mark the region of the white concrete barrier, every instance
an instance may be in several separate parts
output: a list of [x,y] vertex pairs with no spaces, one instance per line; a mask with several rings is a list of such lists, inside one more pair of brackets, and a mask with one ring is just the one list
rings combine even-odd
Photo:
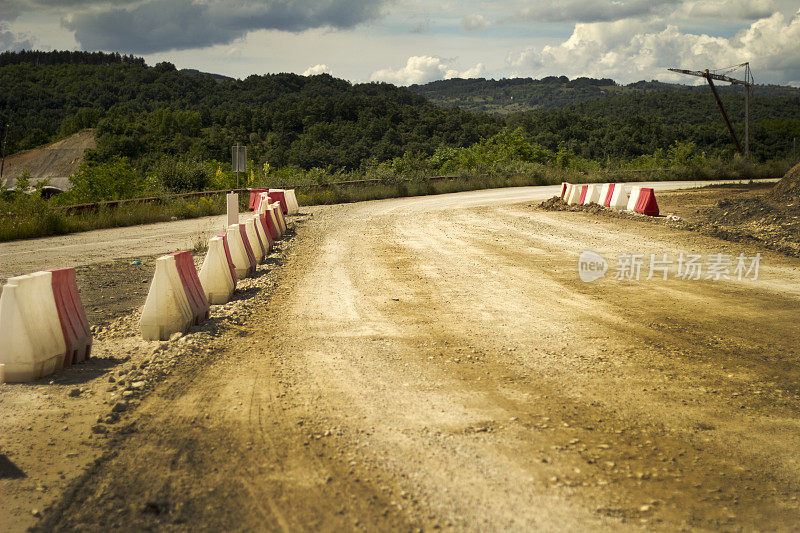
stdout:
[[209,303],[217,305],[227,303],[233,295],[236,285],[236,275],[229,249],[227,251],[227,235],[213,237],[209,241],[209,246],[199,274],[200,281],[207,299]]
[[67,349],[53,291],[51,272],[37,272],[33,274],[9,278],[0,297],[0,380],[4,382],[22,382],[34,380],[49,375],[63,366]]
[[609,190],[613,184],[602,184],[599,190],[599,194],[597,204],[604,206],[608,206],[606,201],[608,197]]
[[254,263],[251,263],[243,237],[240,230],[239,224],[235,224],[228,227],[227,232],[227,239],[234,267],[237,280],[243,279],[254,273],[255,267]]
[[286,189],[285,192],[285,198],[287,203],[289,215],[295,215],[299,213],[299,205],[296,198],[295,189]]
[[279,203],[272,203],[271,205],[277,221],[280,228],[281,236],[285,235],[287,230],[287,226],[285,217]]
[[140,326],[142,337],[146,340],[167,340],[173,334],[177,332],[185,333],[194,322],[195,317],[177,267],[175,256],[169,255],[156,258],[156,267],[140,320]]
[[272,209],[271,209],[267,203],[264,208],[264,213],[268,227],[269,227],[270,235],[273,241],[277,241],[281,236],[280,226],[279,225],[276,217]]
[[571,185],[570,191],[568,196],[566,200],[568,205],[575,205],[580,203],[582,188],[580,185]]
[[259,264],[263,261],[266,252],[258,234],[254,218],[247,218],[244,223],[246,229],[246,233],[252,252],[253,252],[256,263]]
[[642,187],[640,186],[633,186],[625,209],[632,212],[635,210]]
[[265,250],[265,261],[267,257],[272,250],[273,246],[273,241],[268,231],[268,227],[266,223],[266,213],[261,213],[254,216],[254,219],[257,231]]
[[595,184],[591,184],[587,186],[587,192],[583,201],[583,205],[587,205],[591,203],[598,203],[599,198],[600,194],[600,186]]
[[623,183],[616,183],[608,206],[609,207],[615,210],[621,210],[626,209],[628,201],[628,196],[625,190],[625,187]]

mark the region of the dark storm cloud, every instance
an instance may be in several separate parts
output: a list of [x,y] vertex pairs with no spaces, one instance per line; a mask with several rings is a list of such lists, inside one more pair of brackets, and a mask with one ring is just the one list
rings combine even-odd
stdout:
[[603,0],[540,0],[521,10],[519,14],[525,19],[540,22],[606,22],[644,16],[659,13],[664,9],[682,3],[678,0],[630,0],[626,2]]
[[295,32],[322,27],[345,29],[373,19],[379,15],[385,0],[325,0],[313,2],[301,0],[276,0],[224,2],[218,0],[204,3],[187,0],[151,0],[130,8],[111,7],[106,9],[81,11],[64,19],[64,26],[74,32],[77,40],[84,49],[107,50],[145,54],[169,50],[188,49],[228,43],[254,30],[271,29]]
[[35,48],[35,43],[33,39],[28,36],[22,36],[6,29],[7,28],[0,22],[0,51],[10,51],[29,50]]

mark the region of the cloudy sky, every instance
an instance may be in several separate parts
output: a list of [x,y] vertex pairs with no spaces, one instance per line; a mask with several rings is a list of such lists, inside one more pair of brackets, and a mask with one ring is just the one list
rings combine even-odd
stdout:
[[541,77],[549,75],[608,77],[624,83],[642,80],[693,81],[665,71],[666,67],[719,68],[750,61],[757,82],[800,85],[800,3],[796,0],[519,0],[513,1],[327,0],[0,0],[0,50],[31,49],[71,49],[115,51],[143,56],[149,64],[168,60],[180,68],[192,68],[238,77],[272,72],[327,73],[356,82],[383,81],[404,85],[455,77]]

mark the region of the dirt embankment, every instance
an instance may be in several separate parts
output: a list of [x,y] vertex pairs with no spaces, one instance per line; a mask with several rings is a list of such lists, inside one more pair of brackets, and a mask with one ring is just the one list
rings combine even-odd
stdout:
[[50,184],[60,188],[69,187],[69,178],[78,168],[83,161],[86,150],[96,149],[95,134],[94,129],[87,129],[48,145],[9,156],[5,161],[3,176],[3,184],[8,187],[13,187],[20,176],[27,171],[33,184],[49,178]]
[[[565,211],[584,212],[618,218],[633,218],[693,231],[734,242],[758,244],[791,256],[800,256],[800,164],[777,184],[748,184],[656,193],[662,216],[651,218],[632,213],[621,213],[592,204],[583,206],[567,204],[558,197],[554,197],[540,204],[540,208],[549,211]],[[664,215],[677,215],[677,219]]]

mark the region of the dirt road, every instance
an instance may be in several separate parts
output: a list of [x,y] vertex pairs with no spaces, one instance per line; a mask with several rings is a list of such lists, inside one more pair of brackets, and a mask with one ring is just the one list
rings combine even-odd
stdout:
[[[270,530],[417,529],[582,531],[632,529],[793,530],[800,526],[800,423],[800,325],[800,260],[657,225],[565,212],[544,212],[531,207],[532,193],[519,204],[513,189],[317,208],[299,227],[291,247],[252,296],[251,315],[212,332],[200,331],[202,350],[190,350],[115,431],[96,447],[99,460],[75,478],[37,524],[42,529]],[[615,256],[626,253],[676,257],[681,253],[762,255],[758,280],[661,280],[613,280]],[[577,277],[577,256],[587,248],[602,254],[612,266],[604,279],[586,284]]]

